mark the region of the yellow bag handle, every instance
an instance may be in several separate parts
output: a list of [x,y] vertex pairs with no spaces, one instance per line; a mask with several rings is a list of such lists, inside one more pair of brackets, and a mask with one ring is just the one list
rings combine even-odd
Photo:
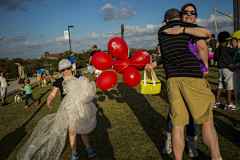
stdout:
[[[151,74],[153,85],[154,86],[156,86],[156,82],[154,81],[158,80],[154,71],[152,70],[151,69]],[[146,69],[144,69],[144,86],[146,86],[146,80],[147,78]]]

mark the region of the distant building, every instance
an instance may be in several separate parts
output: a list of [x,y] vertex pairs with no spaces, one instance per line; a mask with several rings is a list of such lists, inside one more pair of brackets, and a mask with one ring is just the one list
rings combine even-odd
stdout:
[[[234,18],[238,19],[239,21],[240,19],[240,0],[233,0],[233,10]],[[240,22],[235,20],[234,21],[234,31],[240,30]]]
[[62,55],[63,56],[67,53],[60,53],[58,54],[45,54],[44,57],[51,58],[52,59],[56,59],[60,56]]

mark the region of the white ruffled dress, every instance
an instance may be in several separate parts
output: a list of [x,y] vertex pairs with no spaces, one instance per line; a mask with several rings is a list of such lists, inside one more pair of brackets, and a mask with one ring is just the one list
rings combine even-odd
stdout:
[[31,135],[29,139],[23,146],[20,150],[17,156],[17,160],[58,160],[65,145],[65,141],[67,134],[69,126],[72,131],[78,134],[88,134],[94,130],[97,124],[96,115],[97,109],[95,105],[92,101],[95,95],[96,90],[96,86],[94,82],[89,83],[89,79],[83,76],[79,78],[73,77],[74,78],[65,79],[62,83],[65,96],[61,102],[57,113],[51,114],[46,116],[40,120]]

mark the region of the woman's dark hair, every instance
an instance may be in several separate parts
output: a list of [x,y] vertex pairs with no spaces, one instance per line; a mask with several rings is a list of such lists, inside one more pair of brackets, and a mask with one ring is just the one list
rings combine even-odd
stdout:
[[218,34],[218,41],[221,43],[226,41],[226,38],[230,37],[230,36],[229,32],[225,31],[221,32]]
[[215,36],[216,35],[212,34],[211,37],[215,38]]
[[196,17],[197,15],[197,10],[194,4],[190,3],[189,3],[185,5],[181,8],[180,17],[182,17],[182,13],[188,6],[192,6],[196,12]]

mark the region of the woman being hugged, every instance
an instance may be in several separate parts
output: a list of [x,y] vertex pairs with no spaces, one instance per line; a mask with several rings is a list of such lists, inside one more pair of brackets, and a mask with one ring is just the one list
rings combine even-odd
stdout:
[[65,75],[61,78],[57,79],[53,86],[54,86],[52,91],[47,99],[47,106],[52,109],[51,104],[59,90],[61,94],[61,103],[57,112],[53,114],[48,115],[41,119],[29,139],[21,149],[18,155],[18,159],[54,159],[58,160],[65,145],[65,141],[68,130],[70,143],[72,150],[72,156],[71,160],[75,160],[79,158],[77,151],[76,135],[80,134],[85,145],[88,156],[89,157],[96,155],[90,145],[89,135],[95,128],[97,123],[96,116],[97,109],[92,101],[95,95],[96,90],[96,86],[94,82],[89,82],[88,78],[81,76],[77,76],[72,75],[71,68],[71,63],[68,59],[64,59],[59,62],[59,69]]

